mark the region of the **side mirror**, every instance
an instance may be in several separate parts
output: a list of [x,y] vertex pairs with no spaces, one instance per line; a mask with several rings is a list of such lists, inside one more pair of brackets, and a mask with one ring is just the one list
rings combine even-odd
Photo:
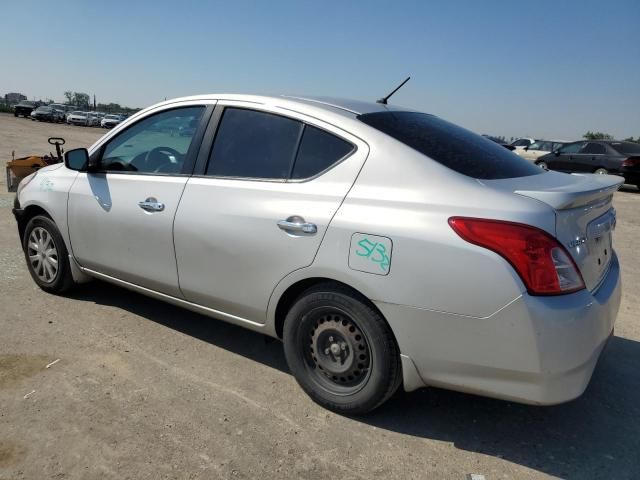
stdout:
[[560,155],[560,154],[559,150],[555,150],[553,153],[556,157]]
[[527,144],[525,147],[524,145],[524,150],[527,151],[529,150],[529,146]]
[[79,148],[68,151],[64,154],[64,163],[66,167],[72,170],[79,171],[87,170],[89,165],[89,157],[88,152],[86,148]]

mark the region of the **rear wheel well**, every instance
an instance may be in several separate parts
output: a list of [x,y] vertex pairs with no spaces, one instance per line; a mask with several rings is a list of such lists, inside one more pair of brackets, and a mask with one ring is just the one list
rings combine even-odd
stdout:
[[360,292],[347,284],[329,278],[319,277],[315,277],[299,281],[290,286],[281,296],[276,307],[275,314],[275,328],[278,338],[282,339],[283,333],[284,322],[288,312],[300,295],[307,290],[319,284],[325,284],[327,283],[334,284],[336,289],[348,289],[360,296],[365,301],[384,318],[386,319],[373,302]]

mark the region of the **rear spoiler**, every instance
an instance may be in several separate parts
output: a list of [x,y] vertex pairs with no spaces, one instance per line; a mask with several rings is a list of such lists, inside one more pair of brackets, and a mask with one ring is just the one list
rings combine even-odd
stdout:
[[551,188],[540,191],[520,189],[514,191],[514,193],[539,200],[551,206],[556,210],[570,209],[587,205],[601,201],[611,196],[621,187],[624,182],[622,177],[611,175],[587,174],[572,174],[575,176],[583,177],[584,181],[575,184],[570,186],[566,185],[556,188]]

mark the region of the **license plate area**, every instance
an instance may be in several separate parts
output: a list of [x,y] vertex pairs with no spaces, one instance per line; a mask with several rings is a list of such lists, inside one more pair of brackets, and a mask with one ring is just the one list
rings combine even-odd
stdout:
[[598,280],[602,278],[610,263],[613,254],[612,249],[612,234],[616,222],[614,209],[610,211],[590,222],[587,228],[587,238],[590,257]]

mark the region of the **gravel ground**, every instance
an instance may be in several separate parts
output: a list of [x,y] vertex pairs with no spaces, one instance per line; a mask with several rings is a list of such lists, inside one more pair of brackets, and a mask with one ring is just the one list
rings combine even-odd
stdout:
[[[633,187],[615,194],[619,219],[615,240],[623,268],[624,294],[615,334],[596,370],[587,392],[578,400],[557,407],[532,407],[431,388],[408,394],[400,393],[369,417],[353,419],[327,412],[310,401],[288,372],[280,342],[99,282],[90,283],[67,297],[50,296],[37,288],[26,270],[10,208],[12,196],[0,192],[0,479],[86,479],[337,478],[440,478],[465,479],[469,473],[483,474],[487,479],[510,478],[634,479],[640,477],[640,370],[640,329],[638,325],[640,270],[640,193]],[[0,157],[48,151],[47,136],[61,135],[69,140],[69,147],[88,146],[104,132],[97,129],[41,124],[0,114]]]

